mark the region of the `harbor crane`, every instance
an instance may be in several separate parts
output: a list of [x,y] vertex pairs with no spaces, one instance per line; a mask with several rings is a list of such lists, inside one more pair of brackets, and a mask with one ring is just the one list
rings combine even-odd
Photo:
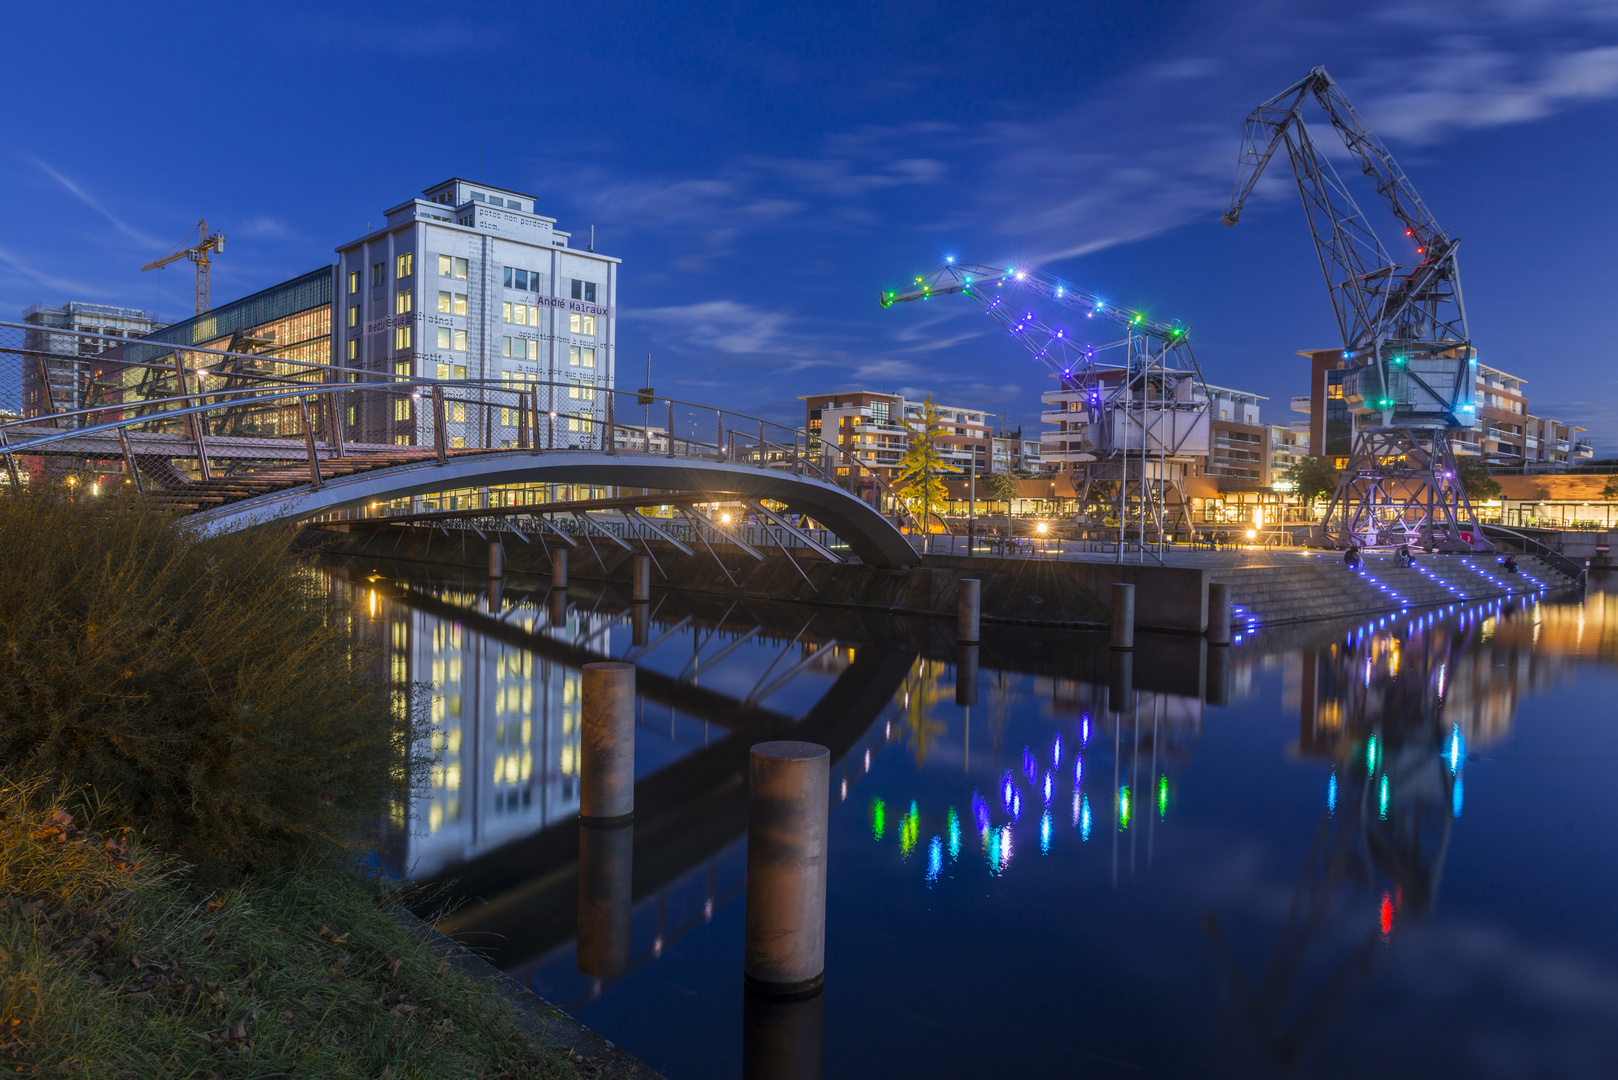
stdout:
[[[174,251],[142,267],[142,272],[162,268],[183,258],[192,261],[196,266],[196,315],[204,314],[209,308],[209,286],[210,256],[223,251],[225,238],[221,232],[209,233],[205,220],[199,220],[194,232],[198,239],[196,243]],[[189,233],[179,242],[183,244],[193,236]]]
[[[1183,479],[1194,457],[1209,453],[1209,405],[1205,386],[1189,342],[1189,328],[1175,322],[1163,323],[1033,268],[995,267],[951,260],[901,290],[884,290],[879,298],[882,308],[952,294],[967,295],[1042,362],[1062,385],[1051,404],[1061,413],[1060,430],[1050,436],[1062,444],[1061,458],[1071,463],[1081,525],[1117,521],[1117,557],[1121,561],[1133,529],[1136,552],[1155,556],[1177,523],[1189,533],[1192,527]],[[1122,338],[1099,345],[1089,344],[1065,327],[1055,327],[1014,302],[1015,291],[1030,293],[1123,333]]]
[[[1475,425],[1476,359],[1467,327],[1458,262],[1459,242],[1440,227],[1399,165],[1323,67],[1316,67],[1298,82],[1256,108],[1246,120],[1236,180],[1222,223],[1234,226],[1264,170],[1281,145],[1286,147],[1343,340],[1341,391],[1353,428],[1350,452],[1322,524],[1323,540],[1336,547],[1417,543],[1429,550],[1487,550],[1459,476],[1451,441],[1455,433]],[[1407,262],[1395,262],[1329,161],[1317,149],[1304,122],[1302,109],[1313,98],[1402,230]]]

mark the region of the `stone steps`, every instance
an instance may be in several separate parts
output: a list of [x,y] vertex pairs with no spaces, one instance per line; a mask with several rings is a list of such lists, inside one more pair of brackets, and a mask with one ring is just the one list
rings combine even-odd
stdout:
[[1519,574],[1503,572],[1495,556],[1420,556],[1413,567],[1397,567],[1391,556],[1370,555],[1358,572],[1348,571],[1337,554],[1316,557],[1300,556],[1297,561],[1278,565],[1233,567],[1212,572],[1209,579],[1231,586],[1234,623],[1239,627],[1332,618],[1444,605],[1571,585],[1571,580],[1533,556],[1519,557]]

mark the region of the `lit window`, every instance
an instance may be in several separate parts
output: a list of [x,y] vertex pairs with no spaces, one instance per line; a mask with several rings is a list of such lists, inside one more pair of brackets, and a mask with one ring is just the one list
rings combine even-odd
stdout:
[[410,418],[410,399],[403,397],[397,397],[393,403],[393,416],[395,421],[408,421]]
[[400,351],[411,348],[412,328],[408,326],[404,327],[399,327],[395,329],[395,349]]
[[536,340],[527,340],[527,360],[536,361],[539,359],[539,342]]
[[395,363],[394,370],[395,375],[403,377],[408,377],[412,374],[410,361]]
[[412,445],[411,444],[409,435],[397,435],[395,438],[395,445],[404,446]]
[[587,336],[596,336],[596,317],[574,313],[570,315],[570,331],[575,334],[579,334]]
[[385,274],[386,266],[385,262],[380,262],[372,265],[371,270],[371,283],[372,287],[379,287],[385,284]]
[[463,403],[451,403],[449,411],[451,420],[458,422],[465,422],[466,418],[466,405]]
[[359,323],[360,305],[356,304],[350,306],[348,310],[348,327],[356,327]]
[[468,348],[468,332],[463,329],[455,329],[453,332],[452,347],[453,351],[466,351]]
[[445,380],[451,378],[452,369],[451,365],[440,363],[436,365],[437,372],[436,377],[440,380]]
[[438,255],[439,276],[450,277],[464,280],[468,278],[468,260],[464,258],[454,257],[447,255]]
[[400,254],[396,258],[396,278],[410,277],[413,272],[413,253]]
[[467,294],[454,294],[454,301],[453,314],[465,316],[468,313]]
[[464,448],[466,444],[465,436],[452,436],[450,444],[452,448]]
[[447,350],[451,348],[452,334],[452,329],[448,327],[438,327],[436,331],[437,339],[437,348]]
[[351,271],[348,276],[348,290],[351,295],[359,293],[360,288],[360,273],[357,271]]
[[574,279],[571,283],[572,289],[572,299],[596,302],[596,283]]
[[517,304],[514,308],[514,322],[519,325],[527,325],[528,306],[521,304]]
[[508,323],[513,322],[512,305],[510,302],[502,302],[502,321]]
[[569,366],[594,368],[596,349],[589,347],[569,346]]
[[452,309],[453,294],[447,291],[438,291],[438,305],[437,310],[441,313],[450,313]]
[[405,289],[397,291],[396,295],[395,314],[411,312],[412,308],[412,300],[413,294],[411,290]]
[[357,352],[358,338],[350,338],[347,343],[347,359],[351,361],[357,360]]
[[502,338],[502,357],[510,357],[512,354],[512,348],[513,338],[507,336]]

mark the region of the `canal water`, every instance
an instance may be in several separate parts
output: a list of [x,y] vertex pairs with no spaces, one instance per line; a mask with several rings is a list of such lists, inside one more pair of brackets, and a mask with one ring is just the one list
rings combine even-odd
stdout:
[[[327,571],[355,602],[357,632],[384,650],[397,678],[430,683],[437,759],[430,792],[392,835],[386,861],[460,906],[439,925],[668,1078],[737,1077],[761,1042],[786,1037],[828,1077],[1003,1076],[1609,1077],[1618,1074],[1618,893],[1611,794],[1618,755],[1618,595],[1593,591],[1351,623],[1260,630],[1225,652],[1190,639],[1144,636],[1126,661],[1096,636],[989,626],[977,657],[956,648],[946,622],[858,616],[835,609],[661,592],[643,618],[613,589],[577,588],[565,599],[514,576],[493,596],[483,581],[381,561],[348,560]],[[745,1001],[741,978],[747,745],[780,736],[826,743],[833,754],[825,994],[772,1016]],[[578,842],[579,663],[628,658],[638,666],[637,822],[612,851]]]

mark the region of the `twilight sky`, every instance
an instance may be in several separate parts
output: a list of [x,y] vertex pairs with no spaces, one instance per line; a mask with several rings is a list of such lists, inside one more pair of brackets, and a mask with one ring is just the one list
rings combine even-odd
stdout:
[[[942,400],[979,405],[1035,430],[1043,370],[966,298],[878,309],[876,296],[953,256],[976,262],[1042,265],[1117,302],[1188,323],[1207,380],[1268,395],[1266,422],[1289,422],[1288,397],[1305,392],[1299,350],[1340,340],[1288,168],[1279,158],[1235,230],[1216,220],[1230,194],[1243,120],[1252,107],[1323,63],[1400,159],[1440,224],[1460,239],[1467,312],[1480,358],[1527,379],[1531,410],[1590,427],[1599,456],[1618,454],[1617,350],[1608,331],[1618,279],[1612,254],[1618,239],[1618,4],[1610,0],[1430,0],[1183,2],[732,5],[662,4],[55,4],[13,9],[3,46],[12,106],[1,119],[0,187],[13,209],[0,239],[0,316],[16,320],[29,302],[77,299],[190,315],[191,266],[140,274],[203,216],[230,239],[213,268],[213,298],[220,303],[333,261],[333,248],[430,184],[455,174],[532,193],[579,245],[593,223],[599,250],[623,257],[619,359],[624,384],[638,384],[647,351],[658,391],[801,423],[800,394],[861,387],[932,391]],[[1355,193],[1392,249],[1399,237],[1368,191]]]

